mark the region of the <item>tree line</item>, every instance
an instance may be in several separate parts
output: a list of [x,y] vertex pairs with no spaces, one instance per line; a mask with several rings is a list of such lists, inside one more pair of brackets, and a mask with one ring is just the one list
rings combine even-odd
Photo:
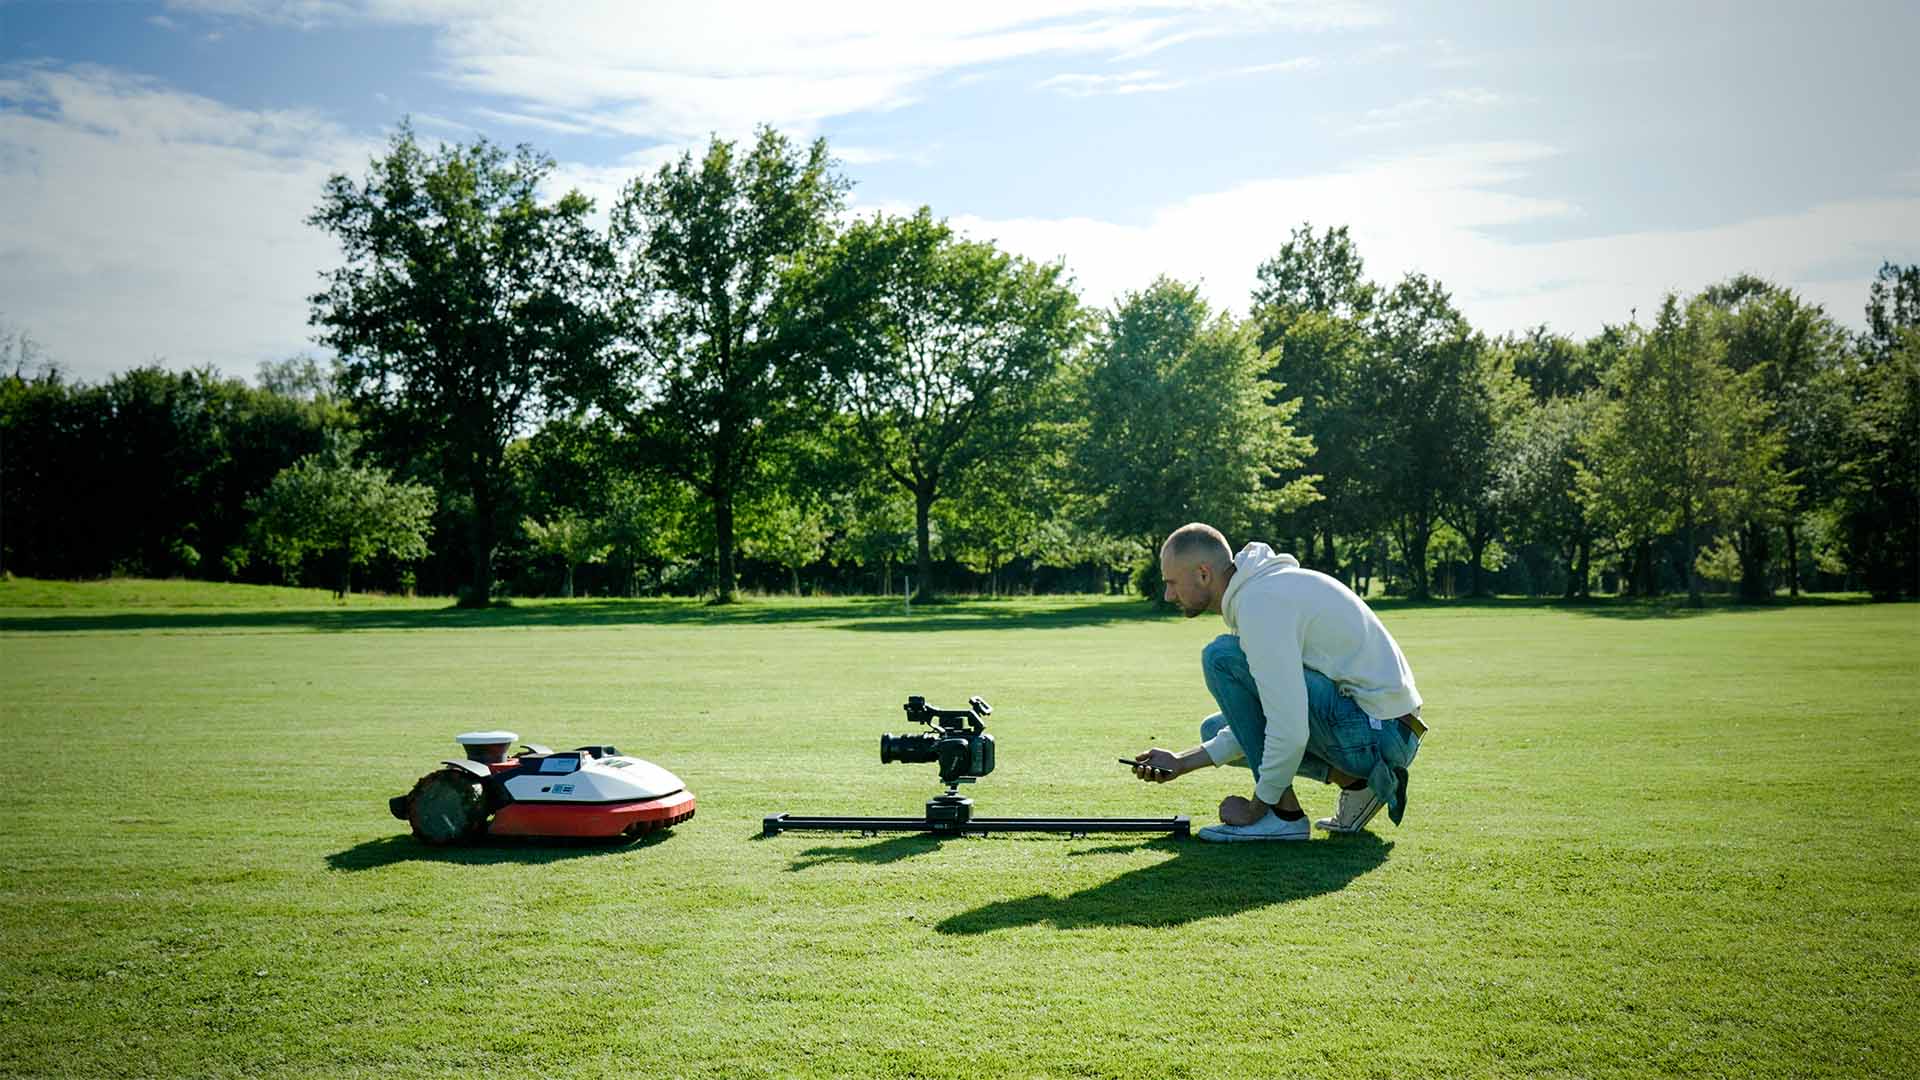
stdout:
[[1473,329],[1440,283],[1415,272],[1388,286],[1372,281],[1346,228],[1301,226],[1259,270],[1245,319],[1210,307],[1192,284],[1161,278],[1097,311],[1084,307],[1065,271],[959,235],[930,213],[852,217],[825,140],[798,146],[770,128],[744,144],[719,139],[625,185],[602,226],[580,193],[542,199],[552,159],[485,141],[427,147],[404,125],[362,178],[331,177],[309,221],[338,239],[343,257],[311,300],[312,325],[337,359],[265,364],[253,385],[206,369],[135,368],[95,386],[68,381],[16,334],[0,348],[0,569],[51,578],[127,573],[249,580],[367,581],[487,602],[504,592],[704,593],[730,601],[741,587],[888,591],[1157,589],[1154,545],[1174,525],[1206,519],[1236,538],[1267,538],[1354,585],[1413,596],[1686,592],[1694,602],[1716,583],[1754,601],[1805,588],[1862,588],[1887,599],[1920,592],[1920,266],[1885,265],[1868,291],[1866,331],[1854,334],[1785,287],[1741,274],[1578,341],[1545,328],[1492,338]]

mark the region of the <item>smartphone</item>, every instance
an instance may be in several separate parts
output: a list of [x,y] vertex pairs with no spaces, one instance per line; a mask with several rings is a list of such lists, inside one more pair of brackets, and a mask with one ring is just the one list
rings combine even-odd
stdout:
[[[1122,764],[1131,768],[1137,767],[1145,765],[1145,763],[1133,760],[1134,759],[1119,758],[1118,761]],[[1169,769],[1148,767],[1156,774],[1162,774],[1171,773]]]

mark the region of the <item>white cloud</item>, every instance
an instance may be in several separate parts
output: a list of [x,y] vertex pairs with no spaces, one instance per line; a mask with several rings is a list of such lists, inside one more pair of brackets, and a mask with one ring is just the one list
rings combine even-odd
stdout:
[[482,107],[474,109],[474,115],[508,125],[567,135],[581,135],[592,134],[595,130],[587,126],[567,121]]
[[1483,109],[1509,103],[1502,95],[1482,88],[1455,88],[1402,101],[1392,105],[1366,110],[1361,121],[1346,130],[1350,133],[1369,133],[1398,129],[1413,124],[1427,124],[1442,116],[1473,109]]
[[[968,215],[951,218],[956,229],[1043,262],[1063,258],[1090,304],[1105,305],[1124,292],[1142,289],[1159,273],[1198,283],[1214,305],[1244,312],[1258,265],[1277,251],[1293,227],[1306,220],[1321,228],[1347,224],[1374,280],[1389,284],[1411,270],[1440,279],[1477,327],[1495,333],[1546,323],[1557,330],[1584,335],[1654,308],[1666,291],[1692,292],[1744,269],[1795,288],[1845,322],[1857,323],[1869,278],[1882,257],[1920,247],[1920,198],[1823,203],[1796,213],[1695,230],[1629,233],[1526,244],[1496,235],[1497,227],[1577,217],[1579,208],[1561,201],[1516,195],[1500,190],[1553,151],[1534,144],[1479,144],[1364,163],[1331,174],[1257,182],[1176,202],[1137,227],[1085,218],[992,220]],[[1833,267],[1858,267],[1857,274],[1833,274]]]
[[1158,70],[1142,70],[1110,75],[1064,73],[1050,77],[1035,85],[1041,89],[1054,89],[1072,96],[1090,96],[1098,94],[1125,94],[1168,91],[1188,85],[1186,81],[1168,79]]
[[235,374],[251,374],[260,360],[282,358],[303,347],[308,297],[317,287],[316,271],[338,259],[331,241],[302,221],[318,203],[329,172],[363,170],[373,147],[309,112],[240,110],[101,69],[26,68],[0,84],[0,281],[11,317],[45,343],[49,356],[88,379],[162,358],[176,367],[210,362]]
[[1052,76],[1034,85],[1039,89],[1052,89],[1071,96],[1082,97],[1106,94],[1117,95],[1172,91],[1196,84],[1263,74],[1300,72],[1318,68],[1319,62],[1315,57],[1299,57],[1284,61],[1245,66],[1182,78],[1173,77],[1157,69],[1146,69],[1114,74],[1065,73]]
[[[914,100],[929,79],[997,62],[1046,55],[1141,56],[1192,39],[1281,28],[1316,30],[1372,25],[1382,17],[1371,5],[1330,0],[982,0],[962,5],[901,4],[893,0],[845,0],[830,4],[770,4],[753,0],[574,0],[558,18],[552,5],[531,0],[362,0],[350,5],[312,0],[175,0],[175,7],[296,24],[361,19],[430,27],[437,33],[443,76],[458,87],[514,101],[514,113],[616,134],[675,139],[744,133],[760,122],[806,133],[830,117],[897,107]],[[1170,76],[1163,85],[1135,84],[1118,92],[1170,89],[1182,80]]]
[[1292,58],[1284,61],[1241,67],[1233,70],[1228,74],[1242,76],[1272,73],[1283,73],[1316,70],[1322,66],[1322,61],[1314,56]]

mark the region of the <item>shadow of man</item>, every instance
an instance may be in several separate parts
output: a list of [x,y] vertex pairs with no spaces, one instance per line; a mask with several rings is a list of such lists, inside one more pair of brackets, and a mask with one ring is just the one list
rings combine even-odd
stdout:
[[995,902],[946,918],[934,928],[944,934],[974,934],[1016,926],[1047,924],[1059,929],[1105,926],[1172,926],[1334,892],[1383,863],[1394,845],[1369,833],[1353,836],[1299,843],[1241,844],[1220,845],[1165,839],[1142,846],[1168,852],[1172,857],[1061,898],[1048,894]]

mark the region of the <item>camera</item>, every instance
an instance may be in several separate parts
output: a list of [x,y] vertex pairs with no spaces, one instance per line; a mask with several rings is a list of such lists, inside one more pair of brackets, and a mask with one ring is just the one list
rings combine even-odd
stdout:
[[909,720],[930,727],[929,732],[916,734],[883,734],[880,738],[881,762],[938,763],[941,781],[950,787],[985,776],[994,769],[994,739],[985,730],[984,718],[992,713],[991,707],[979,696],[970,697],[968,709],[954,710],[930,708],[922,696],[909,696],[903,708]]

